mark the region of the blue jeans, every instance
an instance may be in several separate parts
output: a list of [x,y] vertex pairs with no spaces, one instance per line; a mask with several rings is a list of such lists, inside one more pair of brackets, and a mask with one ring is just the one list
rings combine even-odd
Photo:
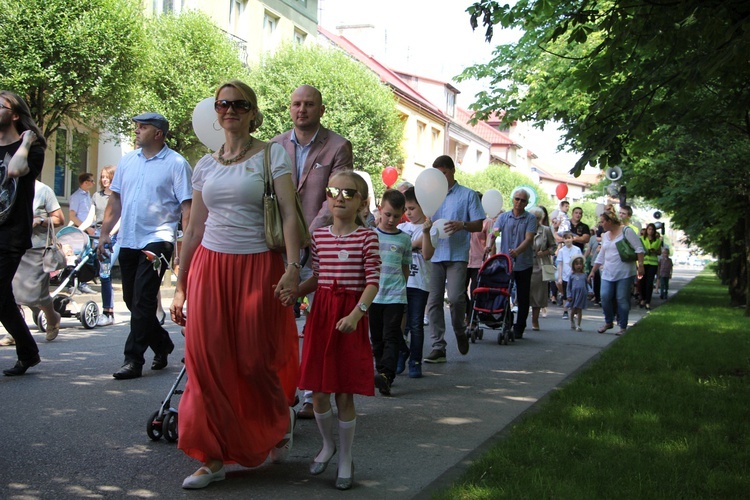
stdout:
[[616,281],[601,280],[601,292],[602,306],[606,324],[613,324],[614,311],[613,298],[616,299],[618,319],[618,324],[622,330],[627,329],[630,306],[630,298],[635,276],[632,276]]
[[429,292],[416,288],[407,287],[407,313],[405,335],[410,335],[410,343],[409,347],[410,357],[410,365],[417,364],[421,364],[423,357],[424,331],[424,318]]
[[[113,295],[113,290],[111,276],[106,278],[100,275],[101,288],[101,292],[103,311],[113,311],[114,304]],[[113,247],[110,258],[110,261],[113,267],[117,260],[119,252],[119,245],[116,245],[116,234],[112,238],[112,243]]]

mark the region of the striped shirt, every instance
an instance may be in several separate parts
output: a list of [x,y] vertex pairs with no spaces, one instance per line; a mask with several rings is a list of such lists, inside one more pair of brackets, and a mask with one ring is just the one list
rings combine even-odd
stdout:
[[331,232],[331,226],[317,228],[312,234],[312,245],[313,273],[318,279],[318,287],[343,287],[350,291],[361,292],[368,285],[379,286],[381,260],[379,252],[379,242],[378,237],[374,230],[370,228],[359,227],[353,232],[347,235],[337,236]]

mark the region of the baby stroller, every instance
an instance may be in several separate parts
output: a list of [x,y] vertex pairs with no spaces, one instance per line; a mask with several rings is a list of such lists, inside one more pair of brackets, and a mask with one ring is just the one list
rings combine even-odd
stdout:
[[[64,318],[76,317],[86,329],[92,329],[96,326],[99,315],[99,308],[96,302],[89,300],[81,308],[72,298],[72,293],[67,293],[69,289],[76,291],[79,283],[89,281],[98,275],[98,263],[95,250],[92,246],[88,235],[76,227],[68,226],[61,229],[57,234],[57,240],[64,250],[73,253],[68,256],[68,265],[51,279],[49,283],[58,287],[51,293],[54,309]],[[32,308],[34,322],[42,332],[46,332],[47,322],[44,312],[36,308]],[[72,310],[67,310],[70,304]]]
[[472,309],[469,333],[472,344],[483,337],[483,332],[477,323],[482,322],[487,328],[499,330],[497,343],[506,345],[510,342],[514,342],[513,324],[514,320],[511,303],[512,277],[512,262],[510,256],[501,253],[493,255],[486,260],[478,271],[477,286],[473,293]]

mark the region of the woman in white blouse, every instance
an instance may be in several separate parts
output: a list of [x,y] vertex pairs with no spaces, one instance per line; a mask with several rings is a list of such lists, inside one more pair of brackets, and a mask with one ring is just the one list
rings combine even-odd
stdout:
[[[615,335],[622,335],[627,329],[630,306],[630,296],[636,274],[641,278],[644,273],[644,249],[638,234],[629,227],[622,225],[617,215],[612,211],[605,211],[600,217],[600,222],[605,232],[602,236],[601,248],[588,279],[593,280],[595,272],[600,269],[601,277],[601,296],[602,306],[605,318],[605,323],[597,332],[602,333],[614,327],[613,317],[614,313],[613,296],[616,297],[619,330]],[[635,250],[637,257],[637,262],[624,262],[621,258],[616,246],[617,242],[626,237]]]

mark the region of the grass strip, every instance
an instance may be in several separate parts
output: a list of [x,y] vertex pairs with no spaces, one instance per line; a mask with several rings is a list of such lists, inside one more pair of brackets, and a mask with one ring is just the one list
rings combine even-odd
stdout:
[[665,305],[657,308],[602,354],[590,367],[550,397],[543,409],[518,423],[506,437],[475,463],[458,483],[435,498],[465,499],[502,498],[750,498],[750,319],[743,317],[743,310],[729,307],[726,288],[706,270]]

